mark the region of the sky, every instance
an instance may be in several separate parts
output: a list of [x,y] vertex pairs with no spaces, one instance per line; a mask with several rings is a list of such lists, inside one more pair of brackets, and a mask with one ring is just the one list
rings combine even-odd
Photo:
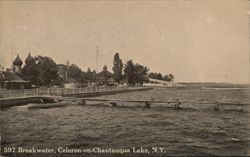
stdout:
[[[100,72],[106,63],[109,71],[112,71],[113,61],[113,57],[116,52],[119,52],[121,58],[124,63],[130,59],[137,63],[148,66],[151,72],[160,72],[165,75],[170,73],[174,74],[176,82],[216,82],[239,83],[249,83],[250,72],[249,67],[249,2],[245,0],[190,0],[186,1],[182,0],[157,0],[139,1],[141,0],[113,1],[104,0],[96,1],[0,1],[0,64],[9,67],[12,59],[12,48],[14,58],[18,53],[24,61],[29,52],[34,56],[39,55],[52,57],[57,64],[61,63],[65,64],[67,60],[77,65],[85,71],[89,67]],[[97,67],[97,52],[99,52],[98,61],[98,70]]]

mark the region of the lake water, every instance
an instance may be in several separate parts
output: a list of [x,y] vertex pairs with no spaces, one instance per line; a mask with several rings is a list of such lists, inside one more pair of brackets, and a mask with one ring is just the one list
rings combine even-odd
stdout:
[[[232,103],[250,103],[250,89],[180,89],[171,90],[156,89],[152,90],[104,96],[97,98],[132,100],[152,100],[173,101],[178,98],[183,102],[188,102],[182,104],[183,109],[179,110],[169,107],[172,104],[160,104],[154,105],[150,108],[131,107],[106,107],[105,105],[93,106],[89,105],[85,106],[69,106],[58,108],[28,110],[25,106],[14,107],[2,110],[0,110],[1,139],[2,153],[4,148],[9,146],[29,148],[55,148],[56,151],[58,147],[79,149],[92,148],[96,147],[101,148],[117,148],[132,149],[132,147],[141,147],[145,148],[158,147],[164,147],[166,150],[162,153],[150,154],[155,156],[164,155],[250,155],[250,105],[245,105],[241,106],[237,105],[223,107],[223,111],[219,112],[213,111],[213,104],[202,104],[205,102],[215,102],[213,101]],[[92,154],[84,153],[78,154],[48,154],[52,156],[101,156],[97,153]],[[108,156],[145,156],[145,154],[118,154],[105,154]],[[21,154],[13,153],[9,156],[38,156],[42,154]],[[244,109],[240,113],[239,109]],[[126,106],[126,102],[122,104]]]

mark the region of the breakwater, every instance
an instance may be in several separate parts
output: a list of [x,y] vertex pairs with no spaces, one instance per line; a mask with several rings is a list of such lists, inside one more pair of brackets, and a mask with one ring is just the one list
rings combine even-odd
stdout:
[[53,100],[53,98],[42,96],[34,96],[30,97],[26,97],[12,98],[0,99],[0,108],[6,108],[14,106],[18,106],[23,105],[30,103],[41,103],[41,98],[43,101],[44,102],[52,102]]
[[153,89],[154,88],[146,87],[139,87],[137,88],[128,88],[124,90],[115,90],[99,91],[94,91],[86,93],[82,93],[68,94],[64,94],[64,96],[71,97],[92,97],[104,95],[108,95],[122,93],[137,91],[141,91]]
[[19,97],[15,97],[1,98],[0,101],[0,108],[5,108],[15,106],[24,105],[30,103],[41,103],[41,99],[42,99],[44,103],[51,102],[59,97],[63,98],[64,97],[92,97],[104,95],[109,95],[113,94],[131,92],[136,91],[140,91],[149,90],[153,88],[145,87],[133,87],[129,88],[115,88],[107,90],[97,91],[99,90],[93,90],[93,89],[89,91],[77,90],[73,90],[73,92],[61,92],[65,90],[54,90],[58,93],[63,93],[59,95],[54,93],[52,94],[50,91],[52,90],[47,90],[47,95],[43,93],[43,95],[39,95],[39,91],[38,93],[36,90],[35,95],[23,95]]

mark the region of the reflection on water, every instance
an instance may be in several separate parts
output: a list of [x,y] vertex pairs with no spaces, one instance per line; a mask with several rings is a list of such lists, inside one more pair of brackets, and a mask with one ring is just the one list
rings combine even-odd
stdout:
[[[130,148],[134,146],[139,147],[143,147],[162,146],[167,147],[167,155],[249,155],[250,145],[249,105],[243,107],[245,112],[230,111],[226,112],[215,112],[212,105],[207,105],[187,103],[182,106],[189,109],[177,110],[164,106],[164,104],[153,106],[149,109],[143,108],[127,108],[96,106],[69,106],[60,108],[40,109],[29,110],[24,106],[8,108],[0,111],[0,119],[2,142],[2,146],[43,147],[47,147],[56,148],[60,146],[78,148],[95,147]],[[153,90],[105,96],[99,98],[106,98],[130,100],[138,100],[149,99],[169,101],[179,99],[182,101],[209,102],[219,101],[220,102],[250,102],[250,91],[245,89],[233,90],[214,90],[210,89],[202,90],[195,89],[195,90],[182,89],[180,90]]]

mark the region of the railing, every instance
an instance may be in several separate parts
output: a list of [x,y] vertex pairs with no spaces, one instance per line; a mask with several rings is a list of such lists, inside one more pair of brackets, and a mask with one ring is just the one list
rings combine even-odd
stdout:
[[118,86],[90,86],[92,87],[78,88],[52,88],[42,89],[36,88],[38,89],[30,89],[12,90],[0,90],[0,99],[5,98],[28,97],[35,96],[61,96],[73,94],[78,94],[87,93],[100,92],[111,91],[128,90],[141,88],[143,87],[136,87]]

